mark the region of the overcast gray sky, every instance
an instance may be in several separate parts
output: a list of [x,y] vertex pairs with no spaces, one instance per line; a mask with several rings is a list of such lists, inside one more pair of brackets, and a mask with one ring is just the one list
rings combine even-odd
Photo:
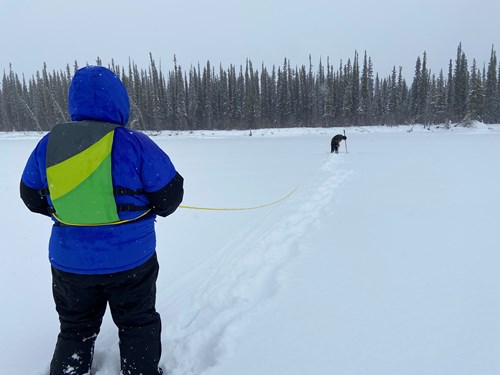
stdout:
[[416,1],[386,0],[301,0],[176,0],[89,0],[83,1],[61,0],[0,0],[0,69],[5,70],[11,62],[15,72],[30,77],[46,63],[50,70],[60,70],[77,60],[81,67],[87,62],[93,64],[98,55],[106,65],[113,57],[117,64],[127,66],[130,57],[141,68],[148,68],[150,51],[164,72],[172,70],[174,53],[179,64],[187,71],[191,65],[204,64],[209,60],[213,66],[243,65],[248,57],[259,71],[262,62],[268,67],[281,64],[286,56],[293,65],[307,65],[310,56],[316,68],[320,58],[325,62],[328,56],[334,66],[353,57],[355,49],[362,56],[365,50],[372,59],[375,72],[384,77],[389,75],[393,65],[402,67],[407,78],[413,77],[416,58],[427,51],[428,67],[437,73],[442,68],[446,74],[450,58],[454,60],[459,41],[471,66],[474,57],[480,66],[488,63],[492,46],[500,48],[500,0],[420,0]]

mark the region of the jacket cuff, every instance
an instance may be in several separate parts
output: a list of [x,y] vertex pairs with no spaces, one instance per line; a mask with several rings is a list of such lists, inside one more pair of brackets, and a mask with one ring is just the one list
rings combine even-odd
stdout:
[[20,186],[20,194],[21,198],[28,209],[33,212],[41,214],[46,216],[51,217],[50,213],[48,211],[48,202],[46,197],[40,195],[39,190],[31,188],[27,186],[21,181]]
[[160,216],[165,217],[173,213],[178,207],[182,201],[184,192],[183,185],[184,178],[177,172],[176,174],[166,186],[159,190],[146,194],[151,204],[154,213]]

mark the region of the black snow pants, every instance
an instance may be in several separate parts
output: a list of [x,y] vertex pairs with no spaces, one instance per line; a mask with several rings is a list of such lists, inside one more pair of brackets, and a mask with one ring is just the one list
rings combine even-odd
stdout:
[[156,284],[159,268],[156,254],[142,265],[131,270],[112,274],[100,275],[82,275],[64,272],[52,267],[53,287],[53,294],[60,322],[60,330],[50,368],[50,375],[77,375],[90,374],[95,343],[108,302],[112,318],[118,328],[121,363],[121,374],[126,375],[157,375],[162,373],[158,366],[161,354],[161,319],[155,308],[156,296]]
[[331,145],[331,153],[338,153],[339,148],[340,144],[341,143],[332,140]]

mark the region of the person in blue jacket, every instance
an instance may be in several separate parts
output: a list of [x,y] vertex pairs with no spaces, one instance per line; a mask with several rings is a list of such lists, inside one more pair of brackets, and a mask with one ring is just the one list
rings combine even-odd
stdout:
[[176,170],[168,156],[145,134],[126,128],[129,116],[129,97],[120,79],[110,70],[100,66],[87,66],[76,71],[69,88],[68,106],[71,122],[55,125],[51,131],[41,139],[29,158],[21,178],[20,196],[30,211],[52,217],[53,223],[49,244],[49,259],[51,264],[53,284],[53,295],[60,322],[60,330],[50,368],[50,375],[72,374],[77,375],[90,374],[95,342],[108,303],[114,324],[118,327],[122,375],[154,375],[164,373],[159,366],[161,354],[161,319],[155,307],[156,284],[159,268],[156,254],[155,217],[171,215],[181,203],[183,196],[183,178]]

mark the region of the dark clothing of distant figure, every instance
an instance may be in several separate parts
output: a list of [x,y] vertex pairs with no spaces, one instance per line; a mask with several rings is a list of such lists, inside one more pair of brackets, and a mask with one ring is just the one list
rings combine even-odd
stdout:
[[161,320],[156,308],[156,284],[159,268],[156,252],[155,222],[157,215],[164,217],[173,213],[181,203],[184,193],[182,176],[178,173],[166,153],[145,134],[126,128],[130,109],[128,93],[119,78],[111,70],[98,66],[88,66],[76,71],[69,88],[68,109],[72,122],[55,125],[49,133],[41,139],[29,158],[21,178],[20,193],[25,205],[33,212],[51,217],[53,221],[52,231],[49,243],[49,258],[52,269],[53,295],[60,322],[60,330],[50,368],[50,375],[90,375],[95,343],[107,305],[118,329],[121,373],[129,375],[157,375],[162,373],[159,363],[161,355]]
[[331,141],[331,153],[336,153],[338,154],[339,147],[342,140],[346,141],[347,137],[341,134],[338,134],[334,136]]

